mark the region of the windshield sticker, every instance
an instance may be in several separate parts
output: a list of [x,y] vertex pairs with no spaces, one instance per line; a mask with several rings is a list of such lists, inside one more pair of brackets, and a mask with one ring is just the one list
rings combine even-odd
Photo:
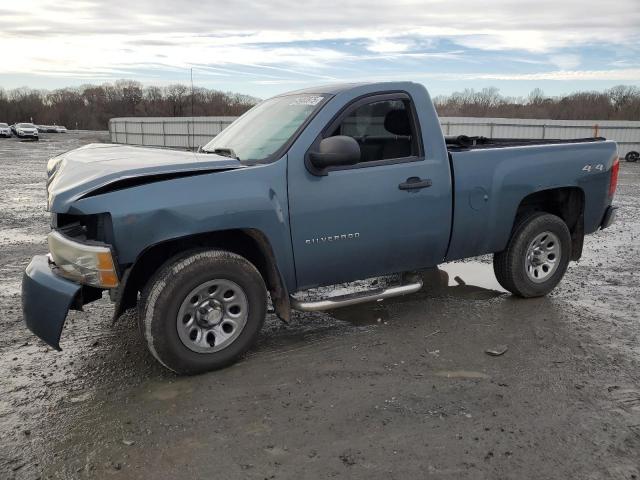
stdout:
[[288,104],[290,106],[302,105],[307,106],[315,106],[323,100],[323,96],[298,96]]

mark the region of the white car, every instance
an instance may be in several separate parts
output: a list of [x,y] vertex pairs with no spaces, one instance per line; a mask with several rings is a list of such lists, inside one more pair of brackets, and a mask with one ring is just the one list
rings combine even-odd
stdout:
[[18,123],[11,126],[11,130],[12,130],[14,134],[20,138],[31,138],[38,141],[39,137],[38,130],[36,126],[30,123]]
[[67,133],[67,130],[65,126],[54,125],[53,128],[54,128],[56,133]]
[[0,123],[0,137],[4,137],[7,138],[12,136],[12,134],[11,129],[7,123]]

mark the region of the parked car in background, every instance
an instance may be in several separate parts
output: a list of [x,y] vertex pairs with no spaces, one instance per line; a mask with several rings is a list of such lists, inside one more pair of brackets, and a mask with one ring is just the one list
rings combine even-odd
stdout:
[[17,137],[22,138],[31,138],[35,140],[39,140],[38,128],[34,124],[28,123],[18,123],[11,126],[11,130]]
[[0,123],[0,136],[6,138],[11,137],[12,133],[11,129],[7,123]]
[[67,131],[66,127],[57,125],[53,124],[55,125],[36,125],[36,129],[37,128],[39,133],[67,133]]

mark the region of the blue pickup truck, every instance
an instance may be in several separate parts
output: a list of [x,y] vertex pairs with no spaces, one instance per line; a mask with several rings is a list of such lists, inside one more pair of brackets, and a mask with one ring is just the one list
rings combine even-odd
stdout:
[[[493,253],[495,275],[503,287],[521,298],[548,294],[562,278],[570,261],[580,259],[585,235],[612,224],[617,209],[612,204],[618,173],[617,144],[600,138],[540,141],[443,136],[435,109],[425,88],[413,82],[332,85],[288,93],[264,101],[243,115],[197,153],[109,144],[93,144],[53,157],[48,164],[48,209],[52,215],[52,230],[48,237],[49,255],[35,256],[24,273],[22,289],[24,320],[33,332],[57,350],[68,309],[78,309],[109,291],[117,315],[137,305],[140,332],[153,356],[168,369],[184,375],[220,368],[234,362],[254,343],[265,318],[269,298],[277,315],[286,321],[293,310],[316,311],[412,293],[422,288],[420,271],[448,261]],[[397,273],[398,283],[371,291],[307,300],[293,294],[307,289]]]

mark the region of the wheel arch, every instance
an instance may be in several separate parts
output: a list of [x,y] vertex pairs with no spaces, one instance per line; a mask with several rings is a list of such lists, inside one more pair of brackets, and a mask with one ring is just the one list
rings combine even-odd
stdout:
[[183,252],[200,248],[211,248],[231,251],[244,257],[256,267],[262,276],[269,291],[276,314],[287,322],[290,317],[290,307],[288,290],[279,271],[273,250],[267,236],[261,231],[257,229],[234,229],[202,233],[166,240],[148,247],[139,255],[134,263],[125,271],[120,286],[114,293],[116,304],[114,314],[114,319],[120,316],[126,309],[134,307],[137,303],[138,293],[155,272],[170,258]]
[[535,212],[544,212],[553,214],[563,219],[570,231],[572,243],[571,260],[577,260],[581,257],[584,238],[584,222],[585,194],[581,187],[573,186],[567,187],[557,187],[536,191],[524,197],[518,205],[512,228],[512,233],[524,218]]

